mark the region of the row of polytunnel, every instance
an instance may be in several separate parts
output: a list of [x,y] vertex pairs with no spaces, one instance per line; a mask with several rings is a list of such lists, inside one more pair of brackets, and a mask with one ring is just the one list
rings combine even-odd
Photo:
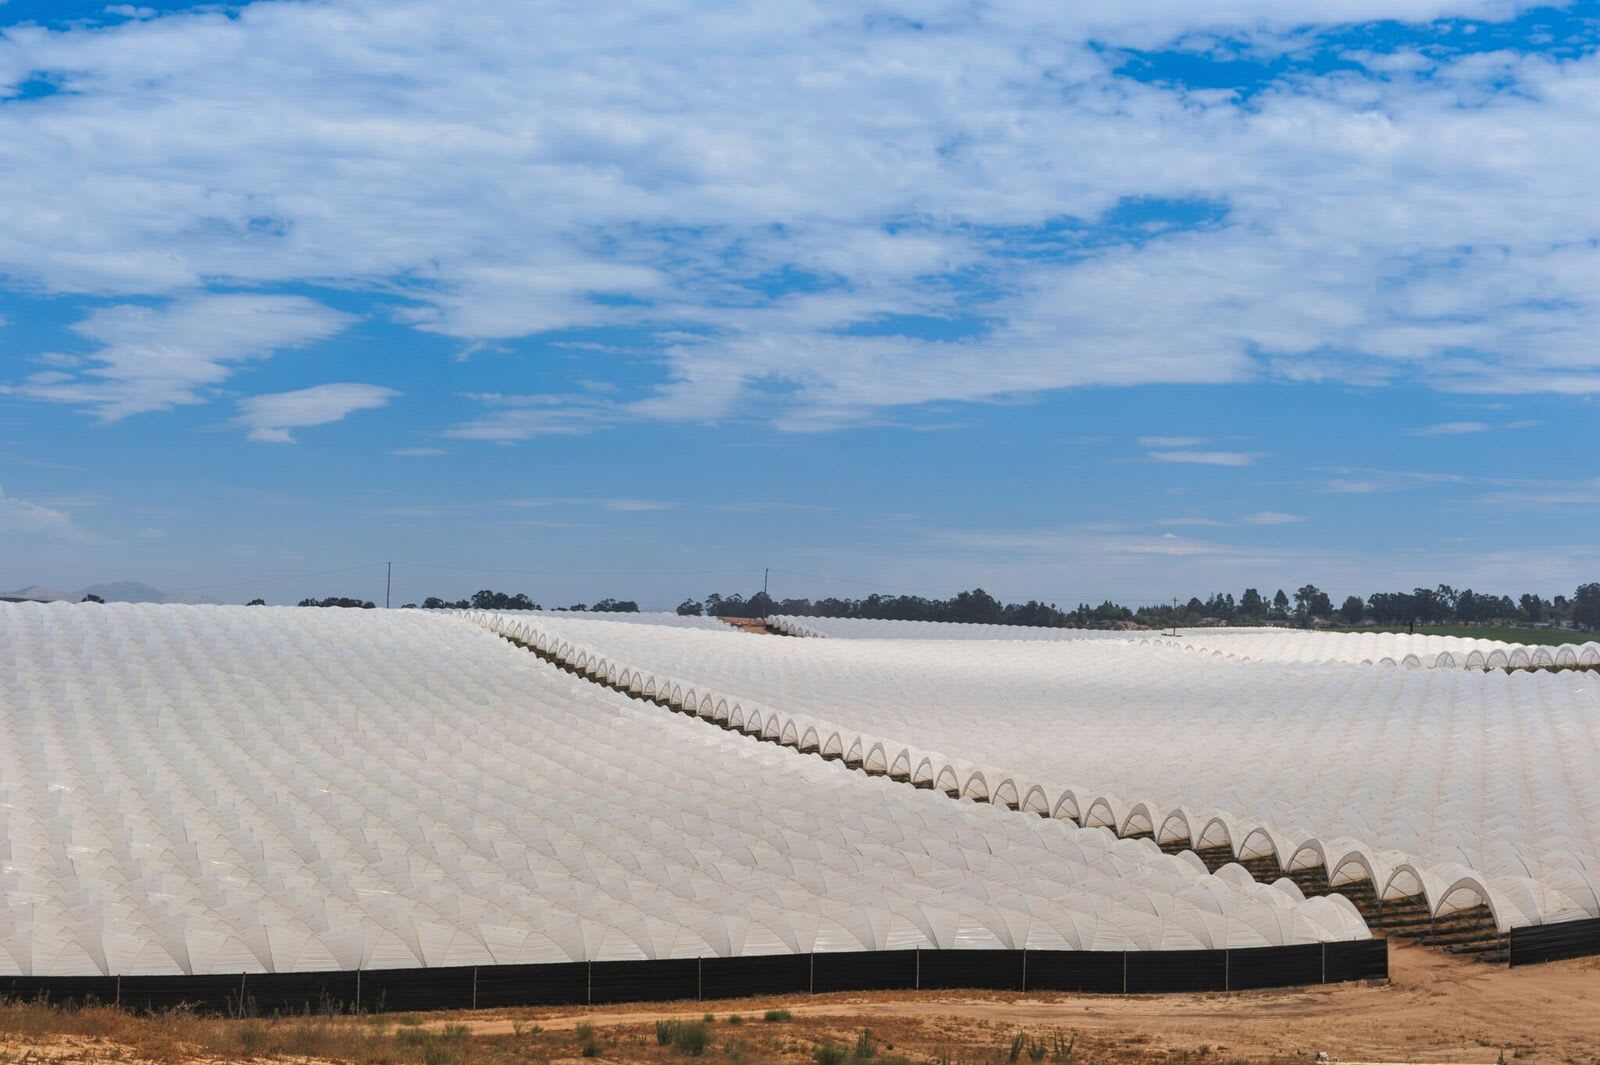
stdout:
[[786,615],[774,615],[763,619],[769,627],[785,635],[815,638],[863,639],[973,640],[1019,640],[1042,641],[1099,639],[1126,639],[1138,634],[1127,631],[1077,628],[886,619],[839,618]]
[[1238,633],[1200,629],[1174,636],[1152,635],[1143,639],[1206,653],[1253,661],[1392,666],[1411,668],[1486,670],[1600,669],[1600,641],[1572,642],[1554,645],[1509,644],[1485,639],[1399,633],[1348,633],[1282,630],[1264,630]]
[[569,674],[457,617],[419,612],[135,605],[19,604],[0,609],[0,976],[250,973],[752,955],[919,947],[1123,950],[1243,947],[1367,938],[1359,913],[1345,899],[1304,899],[1292,883],[1259,884],[1238,866],[1210,876],[1196,857],[974,802],[954,803],[679,717]]
[[1086,640],[1115,640],[1163,643],[1227,657],[1260,661],[1397,666],[1408,668],[1515,669],[1600,668],[1600,641],[1577,639],[1550,645],[1508,643],[1485,638],[1392,632],[1344,632],[1268,627],[1202,627],[1162,632],[846,618],[821,618],[775,615],[765,619],[770,628],[786,635],[827,639],[1071,641]]
[[1319,868],[1333,885],[1367,880],[1382,899],[1421,896],[1436,915],[1484,904],[1500,929],[1600,915],[1600,728],[1600,689],[1591,674],[1357,670],[1198,656],[1178,648],[1113,641],[1072,642],[775,640],[730,633],[674,633],[593,623],[532,624],[514,617],[478,614],[474,619],[600,679],[756,735],[957,795],[1191,847],[1227,846],[1240,858],[1272,857],[1283,870]]

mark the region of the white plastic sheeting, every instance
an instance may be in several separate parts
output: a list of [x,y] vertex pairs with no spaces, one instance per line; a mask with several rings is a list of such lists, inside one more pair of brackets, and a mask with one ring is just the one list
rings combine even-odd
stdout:
[[1365,879],[1386,899],[1421,893],[1437,914],[1487,902],[1501,928],[1600,915],[1600,678],[1589,673],[1368,669],[1231,660],[1149,642],[1067,641],[765,640],[579,622],[528,627],[490,614],[477,620],[633,690],[664,698],[748,731],[936,787],[1132,834],[1151,830],[1160,840],[1230,846],[1238,857],[1274,855],[1284,868],[1321,866],[1334,884]]
[[502,611],[509,616],[546,616],[556,618],[609,621],[622,623],[711,630],[727,630],[732,628],[716,617],[681,615],[671,612],[641,611],[578,611],[556,610],[531,610],[527,611]]
[[1222,629],[1185,629],[1176,637],[1147,634],[1137,635],[1195,650],[1256,661],[1403,666],[1412,668],[1515,669],[1600,666],[1600,642],[1574,642],[1557,645],[1530,645],[1475,638],[1424,634],[1361,632],[1353,633],[1275,629],[1226,630]]
[[[1300,902],[1292,889],[1216,875],[1143,844],[969,803],[956,804],[678,717],[567,674],[455,617],[412,611],[122,605],[0,605],[0,975],[191,974],[629,959],[911,947],[1199,948],[1366,938],[1353,906]],[[683,632],[607,622],[615,630]]]
[[1600,666],[1600,642],[1576,640],[1558,645],[1517,644],[1480,638],[1398,633],[1353,633],[1268,627],[1184,627],[1174,636],[1148,630],[1102,630],[987,624],[807,617],[778,615],[765,620],[777,630],[794,636],[843,639],[1064,641],[1090,640],[1159,641],[1194,650],[1259,661],[1477,669],[1511,669]]
[[814,617],[775,615],[765,619],[767,623],[781,632],[794,636],[845,639],[1008,640],[1049,641],[1103,639],[1128,639],[1143,636],[1146,632],[990,624]]

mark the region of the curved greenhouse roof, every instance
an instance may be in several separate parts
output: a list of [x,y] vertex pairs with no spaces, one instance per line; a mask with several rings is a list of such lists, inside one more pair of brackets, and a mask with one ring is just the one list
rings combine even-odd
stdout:
[[1273,662],[1329,663],[1463,669],[1516,669],[1600,666],[1600,641],[1572,642],[1559,645],[1530,645],[1479,638],[1390,632],[1340,632],[1279,629],[1200,629],[1185,630],[1177,637],[1143,634],[1149,639],[1237,658]]
[[1185,627],[1176,637],[1147,630],[1106,630],[1007,625],[774,615],[766,619],[770,626],[788,635],[837,639],[1064,641],[1100,640],[1155,641],[1236,658],[1275,662],[1329,663],[1439,668],[1494,669],[1600,667],[1600,642],[1576,640],[1558,645],[1519,644],[1482,638],[1387,632],[1339,632],[1278,627]]
[[1372,669],[1236,660],[1143,641],[785,640],[564,621],[536,627],[482,614],[478,620],[623,687],[667,700],[748,731],[944,790],[1174,843],[1228,847],[1241,858],[1271,856],[1284,869],[1321,867],[1332,884],[1365,880],[1385,899],[1421,895],[1438,915],[1486,903],[1501,928],[1600,915],[1600,684],[1592,673]]
[[788,635],[840,639],[1065,641],[1100,639],[1127,639],[1145,634],[1139,632],[998,624],[988,624],[775,615],[766,619],[769,625]]
[[645,611],[600,611],[536,610],[505,612],[514,616],[527,615],[547,616],[555,618],[608,621],[619,623],[723,631],[730,627],[716,617],[677,614],[673,612]]
[[[747,955],[920,946],[1121,949],[1247,946],[1367,938],[1366,927],[1347,900],[1302,900],[1292,884],[1261,885],[1237,867],[1209,876],[1195,858],[1163,855],[1153,846],[974,803],[953,803],[673,715],[569,675],[458,617],[414,611],[130,605],[20,604],[0,607],[0,975],[198,974]],[[623,623],[561,620],[559,624],[704,638],[714,634]],[[558,624],[523,616],[508,624]]]

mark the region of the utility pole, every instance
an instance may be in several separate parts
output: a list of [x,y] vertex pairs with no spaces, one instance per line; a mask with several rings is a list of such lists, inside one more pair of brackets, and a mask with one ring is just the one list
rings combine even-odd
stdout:
[[1167,635],[1177,636],[1177,610],[1178,600],[1175,596],[1172,601],[1173,611],[1170,620],[1171,632]]
[[386,562],[386,580],[385,609],[390,609],[390,592],[392,585],[392,562]]
[[763,584],[763,595],[767,597],[768,589],[768,581],[770,573],[770,568],[764,569]]

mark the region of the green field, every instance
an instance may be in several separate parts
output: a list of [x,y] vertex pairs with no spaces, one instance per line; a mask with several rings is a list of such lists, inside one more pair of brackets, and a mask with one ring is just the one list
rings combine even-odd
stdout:
[[[1559,629],[1545,629],[1508,626],[1447,625],[1418,625],[1414,631],[1420,634],[1474,638],[1533,645],[1556,645],[1568,643],[1580,643],[1600,639],[1600,635]],[[1338,627],[1332,631],[1349,632],[1408,632],[1408,627],[1395,626]]]

